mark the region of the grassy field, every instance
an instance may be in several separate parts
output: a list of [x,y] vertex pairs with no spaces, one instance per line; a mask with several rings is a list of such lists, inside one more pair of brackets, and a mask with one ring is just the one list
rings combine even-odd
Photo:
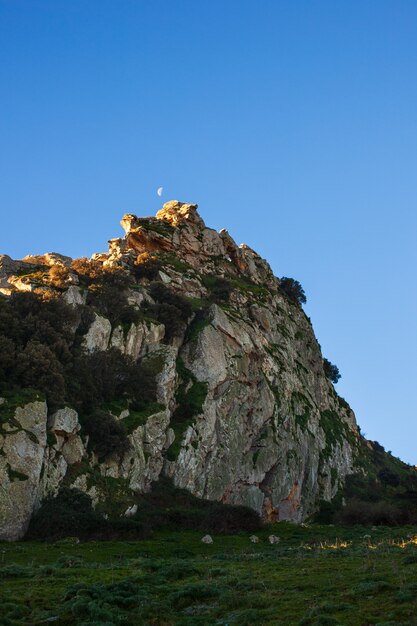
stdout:
[[[249,533],[230,536],[213,536],[213,545],[201,544],[202,533],[191,532],[157,532],[150,540],[78,543],[70,539],[54,543],[0,543],[0,624],[77,624],[108,626],[121,624],[144,625],[312,625],[393,626],[417,624],[417,529],[413,527],[392,528],[334,527],[314,525],[303,527],[282,523],[264,529],[258,533],[259,544],[250,543]],[[267,538],[272,533],[280,537],[279,544],[270,545]]]

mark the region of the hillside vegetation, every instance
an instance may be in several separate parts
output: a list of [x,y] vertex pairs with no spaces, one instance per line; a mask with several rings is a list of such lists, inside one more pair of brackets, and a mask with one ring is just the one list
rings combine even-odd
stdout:
[[[319,526],[304,527],[281,523],[256,532],[259,543],[251,543],[249,532],[226,536],[213,535],[214,543],[208,546],[201,542],[202,533],[187,531],[159,531],[151,540],[83,543],[69,539],[51,544],[35,543],[1,544],[2,561],[0,568],[0,623],[9,626],[47,623],[97,625],[116,625],[120,624],[165,626],[226,625],[252,626],[256,624],[292,626],[410,626],[417,624],[417,539],[413,528],[389,529],[381,527],[374,529]],[[267,539],[270,533],[280,537],[280,542],[271,545]]]

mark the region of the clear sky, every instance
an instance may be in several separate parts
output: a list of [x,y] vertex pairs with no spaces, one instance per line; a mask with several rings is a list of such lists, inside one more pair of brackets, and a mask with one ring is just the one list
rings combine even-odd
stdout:
[[[238,242],[245,242],[269,260],[276,274],[298,278],[309,297],[306,307],[325,355],[339,366],[342,376],[337,389],[352,405],[364,433],[410,463],[417,463],[417,5],[413,0],[0,0],[0,251],[15,257],[55,250],[76,257],[107,249],[107,239],[123,234],[118,222],[125,211],[150,216],[169,198],[198,203],[206,223],[217,229],[226,227]],[[155,193],[159,185],[165,186],[162,200]]]

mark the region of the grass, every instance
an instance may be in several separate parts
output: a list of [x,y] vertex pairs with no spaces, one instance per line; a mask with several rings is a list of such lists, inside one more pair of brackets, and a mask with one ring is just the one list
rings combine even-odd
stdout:
[[[214,544],[201,544],[202,533],[165,531],[155,533],[151,539],[136,541],[76,543],[70,540],[53,543],[20,542],[0,544],[0,624],[37,624],[53,622],[64,625],[80,624],[185,625],[282,625],[288,626],[317,625],[372,626],[417,624],[417,538],[408,537],[416,530],[409,527],[392,529],[381,527],[375,530],[358,526],[349,528],[314,525],[305,528],[282,522],[258,531],[259,543],[251,544],[248,532],[230,536],[213,535]],[[281,537],[280,544],[270,545],[266,539],[270,533]]]
[[165,237],[166,237],[172,234],[173,228],[168,222],[161,221],[154,218],[138,218],[136,221],[138,227],[146,231],[155,232]]
[[181,380],[176,396],[177,407],[172,417],[171,424],[175,434],[175,439],[167,451],[167,458],[171,461],[176,461],[181,449],[183,436],[188,427],[193,424],[195,417],[201,413],[203,405],[207,395],[208,388],[207,383],[197,381],[195,377],[186,367],[182,359],[178,357],[176,367]]
[[141,425],[146,424],[148,417],[152,415],[160,412],[165,409],[165,405],[158,403],[151,403],[143,409],[139,411],[130,410],[129,415],[121,420],[126,429],[129,434],[133,432],[137,428]]
[[196,316],[189,326],[187,330],[187,341],[195,341],[199,335],[206,326],[210,325],[210,320],[207,311],[200,311]]
[[192,266],[179,258],[173,253],[162,252],[157,254],[158,257],[161,261],[163,265],[167,265],[172,267],[176,271],[179,273],[186,273],[192,270]]

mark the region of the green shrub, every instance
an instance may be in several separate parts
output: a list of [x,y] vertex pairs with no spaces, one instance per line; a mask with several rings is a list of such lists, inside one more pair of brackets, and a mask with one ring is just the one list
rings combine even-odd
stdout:
[[64,599],[63,610],[70,615],[72,623],[79,623],[91,625],[110,626],[118,624],[125,624],[127,619],[127,613],[143,604],[144,597],[136,580],[132,579],[125,579],[111,584],[97,583],[90,584],[80,583],[73,585],[67,589]]
[[[341,376],[341,375],[338,368],[335,364],[332,364],[327,358],[323,358],[323,367],[325,375],[325,376],[335,384],[340,380]],[[343,405],[343,401],[342,403],[340,400],[339,398],[339,403]]]
[[27,292],[13,294],[7,299],[0,298],[0,391],[15,388],[32,387],[44,393],[52,409],[63,403],[65,396],[65,387],[64,370],[72,357],[71,351],[74,338],[73,329],[77,321],[77,314],[72,307],[59,299],[43,300],[36,294]]
[[174,293],[161,283],[155,282],[150,285],[149,293],[156,302],[155,304],[144,303],[145,314],[157,320],[165,326],[165,341],[169,342],[176,336],[185,331],[186,324],[193,313],[191,303],[185,298],[178,294]]
[[156,387],[156,371],[150,359],[138,364],[115,348],[105,351],[98,351],[90,354],[82,353],[75,357],[66,372],[67,397],[70,403],[82,414],[90,414],[95,410],[115,400],[130,400],[134,409],[139,410],[149,403],[155,401]]
[[216,587],[207,585],[204,581],[204,583],[196,583],[185,585],[179,590],[172,593],[170,599],[176,607],[181,608],[187,607],[191,604],[218,597],[220,594],[220,590]]
[[68,286],[70,277],[70,273],[68,268],[60,264],[56,264],[50,268],[48,273],[49,283],[53,286],[60,289]]
[[0,579],[19,578],[30,578],[34,576],[36,572],[32,567],[23,566],[17,565],[8,565],[0,568]]
[[392,503],[385,501],[379,501],[375,502],[363,501],[356,499],[352,499],[336,514],[335,519],[337,523],[344,524],[381,525],[398,525],[406,523],[403,512],[399,507]]
[[211,503],[211,506],[207,509],[206,513],[201,522],[200,528],[208,532],[230,534],[241,532],[253,532],[259,529],[261,525],[259,515],[253,509],[242,506],[235,506],[217,503]]
[[133,273],[135,277],[139,280],[145,278],[149,280],[154,281],[158,278],[159,271],[162,266],[162,264],[159,258],[149,253],[145,252],[138,255],[135,261],[133,269]]
[[182,437],[188,426],[192,424],[193,418],[201,413],[208,389],[207,383],[198,381],[195,377],[185,366],[181,358],[177,358],[177,370],[180,380],[176,395],[176,407],[172,415],[171,424],[175,433],[175,439],[173,443],[167,451],[167,458],[172,461],[176,460],[180,451]]
[[89,437],[89,446],[97,455],[100,461],[111,455],[117,455],[121,456],[130,448],[127,431],[122,421],[118,421],[110,414],[103,411],[95,411],[87,416],[83,421],[83,426],[84,430]]
[[402,562],[406,565],[417,564],[417,555],[409,555],[405,557],[404,558]]
[[57,540],[75,536],[84,540],[90,539],[143,538],[149,535],[147,528],[138,521],[124,518],[106,519],[93,510],[91,499],[88,495],[76,489],[61,487],[56,497],[48,497],[42,503],[39,509],[32,518],[25,539]]
[[21,386],[25,388],[29,387],[34,388],[45,394],[49,407],[54,408],[61,405],[65,397],[65,387],[64,368],[54,353],[47,345],[43,344],[36,340],[31,340],[17,356],[14,366],[14,375]]
[[41,506],[32,518],[26,537],[28,539],[46,538],[55,539],[82,534],[84,536],[95,531],[106,521],[95,513],[92,507],[91,498],[87,495],[79,490],[62,487],[56,497],[50,497],[44,500]]
[[160,323],[164,325],[165,329],[164,341],[168,343],[174,339],[177,336],[184,332],[186,325],[182,319],[180,311],[173,305],[165,303],[150,304],[146,303],[144,307],[146,315],[156,320]]
[[292,278],[286,277],[282,277],[279,282],[279,286],[281,291],[287,296],[290,301],[295,303],[301,306],[302,304],[306,303],[306,298],[304,290],[299,281]]
[[204,328],[210,324],[209,312],[207,308],[203,308],[196,311],[193,321],[191,323],[188,327],[186,337],[186,341],[193,341],[197,339],[200,333]]
[[170,528],[175,529],[192,529],[204,532],[231,534],[243,531],[253,532],[261,527],[261,520],[257,513],[251,509],[243,506],[233,506],[198,498],[186,490],[175,487],[170,479],[162,476],[158,481],[153,483],[151,491],[138,497],[138,512],[135,518],[154,529]]
[[186,321],[192,316],[192,308],[190,303],[187,299],[180,295],[175,293],[163,284],[159,282],[151,283],[149,291],[151,296],[156,302],[168,304],[176,307],[180,313],[182,321]]
[[202,279],[203,284],[209,291],[210,296],[210,300],[211,300],[217,303],[224,303],[229,301],[230,295],[233,289],[232,283],[228,280],[222,277],[216,276],[204,276]]

